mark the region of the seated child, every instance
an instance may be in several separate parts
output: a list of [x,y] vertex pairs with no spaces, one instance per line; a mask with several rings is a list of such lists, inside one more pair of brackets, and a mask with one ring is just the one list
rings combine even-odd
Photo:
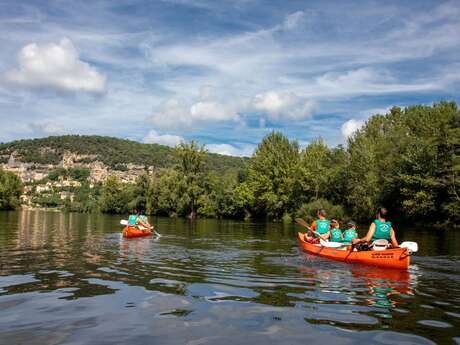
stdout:
[[343,242],[346,243],[351,243],[352,240],[359,237],[356,229],[356,223],[352,221],[349,221],[347,224],[347,229],[344,231],[343,236]]
[[342,242],[343,240],[342,229],[341,231],[339,225],[338,221],[333,219],[334,220],[331,220],[330,239],[331,242]]

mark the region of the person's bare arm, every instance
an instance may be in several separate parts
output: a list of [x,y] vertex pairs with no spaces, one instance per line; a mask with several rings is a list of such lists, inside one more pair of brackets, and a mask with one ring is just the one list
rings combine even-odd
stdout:
[[396,238],[394,229],[392,227],[391,229],[391,233],[390,231],[391,238],[391,242],[393,247],[399,247],[399,245]]
[[368,242],[370,242],[375,232],[376,227],[375,224],[376,223],[372,223],[369,228],[368,233],[366,235],[362,240]]
[[320,235],[323,239],[324,240],[326,240],[330,238],[330,231],[327,232],[327,233]]

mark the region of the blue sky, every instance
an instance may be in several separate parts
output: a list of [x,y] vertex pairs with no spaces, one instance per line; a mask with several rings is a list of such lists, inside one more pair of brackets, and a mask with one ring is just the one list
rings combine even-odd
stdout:
[[460,80],[460,1],[265,1],[257,0],[209,1],[205,0],[121,1],[16,1],[2,0],[0,7],[0,141],[64,134],[100,134],[171,145],[183,140],[195,139],[207,145],[210,151],[236,155],[250,155],[262,138],[273,129],[279,130],[304,145],[321,135],[331,147],[340,144],[373,113],[383,113],[393,105],[429,104],[442,100],[459,100]]

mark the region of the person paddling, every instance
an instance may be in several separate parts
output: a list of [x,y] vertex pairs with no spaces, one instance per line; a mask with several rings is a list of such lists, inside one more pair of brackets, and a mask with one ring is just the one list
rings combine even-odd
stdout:
[[342,231],[340,228],[339,223],[337,220],[333,219],[331,221],[330,237],[330,241],[335,242],[342,242],[343,238]]
[[139,212],[136,210],[134,210],[132,214],[129,215],[128,221],[128,225],[131,226],[136,226],[137,224],[137,220],[139,216]]
[[136,227],[141,230],[146,231],[144,230],[150,229],[151,226],[148,221],[146,216],[145,215],[141,215],[141,211],[136,210],[132,213],[134,213],[129,216],[128,221],[129,226]]
[[[326,219],[326,211],[323,209],[321,209],[317,211],[317,220],[313,221],[313,222],[308,230],[315,231],[320,235],[323,240],[327,240],[330,236],[329,225],[330,225],[330,221]],[[314,242],[318,242],[317,238],[310,236],[307,232],[305,235],[305,240],[312,243]]]
[[376,218],[369,228],[367,235],[361,239],[357,238],[352,241],[352,244],[356,244],[365,242],[370,243],[379,240],[386,240],[391,242],[391,246],[395,248],[399,246],[395,234],[395,232],[390,221],[387,220],[387,216],[388,212],[387,209],[382,207],[378,209],[377,213]]
[[147,218],[143,213],[141,213],[138,218],[138,225],[140,225],[144,227],[144,228],[148,228],[148,229],[152,228],[152,227]]

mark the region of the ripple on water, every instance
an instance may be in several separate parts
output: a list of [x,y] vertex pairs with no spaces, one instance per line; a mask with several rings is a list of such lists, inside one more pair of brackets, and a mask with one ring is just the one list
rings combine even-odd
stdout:
[[452,327],[452,325],[446,322],[439,321],[435,320],[420,320],[416,322],[425,326],[433,327],[438,328],[447,328]]
[[31,274],[27,274],[23,275],[16,275],[4,276],[0,276],[0,288],[10,287],[12,286],[38,282],[39,280],[35,278],[35,276]]

